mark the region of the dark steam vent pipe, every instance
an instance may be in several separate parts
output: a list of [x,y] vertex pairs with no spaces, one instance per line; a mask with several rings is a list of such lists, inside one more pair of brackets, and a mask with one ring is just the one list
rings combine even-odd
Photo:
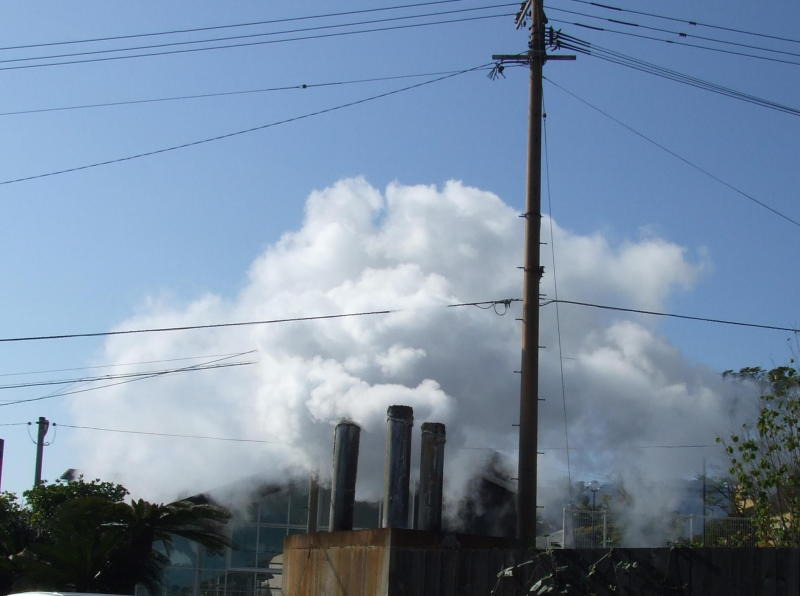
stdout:
[[318,473],[313,470],[309,476],[308,495],[308,502],[307,529],[307,533],[316,533],[318,528],[319,508],[319,484]]
[[413,423],[413,409],[407,406],[393,405],[387,409],[387,434],[385,458],[384,483],[384,493],[382,527],[401,528],[409,528],[409,495],[411,444],[411,435]]
[[445,425],[440,423],[426,423],[421,424],[421,443],[418,517],[419,529],[437,532],[441,531],[442,521],[443,467],[444,461],[444,448],[446,440]]
[[329,528],[331,532],[352,530],[353,524],[357,468],[360,434],[360,427],[355,423],[348,421],[341,421],[336,426],[334,436],[333,469],[331,485],[330,519]]

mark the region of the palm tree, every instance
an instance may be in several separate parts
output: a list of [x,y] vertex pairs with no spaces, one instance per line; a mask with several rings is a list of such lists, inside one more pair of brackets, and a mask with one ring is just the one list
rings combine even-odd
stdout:
[[[47,532],[19,559],[23,577],[14,588],[67,590],[71,591],[133,594],[136,584],[142,584],[152,593],[157,593],[164,567],[168,562],[173,537],[180,536],[196,542],[215,552],[230,544],[224,528],[230,514],[216,505],[198,504],[185,500],[167,504],[154,504],[140,499],[129,504],[110,501],[101,497],[81,497],[61,504],[51,519]],[[159,544],[167,555],[153,548]]]
[[[164,567],[168,562],[173,539],[177,536],[196,542],[212,552],[221,550],[230,544],[224,527],[231,515],[224,509],[212,504],[198,504],[186,499],[168,504],[155,504],[142,500],[135,500],[129,504],[118,504],[121,526],[124,532],[124,543],[115,550],[110,560],[108,578],[113,592],[132,594],[137,582],[142,584],[152,593],[156,593]],[[161,546],[166,555],[156,549],[157,544]]]

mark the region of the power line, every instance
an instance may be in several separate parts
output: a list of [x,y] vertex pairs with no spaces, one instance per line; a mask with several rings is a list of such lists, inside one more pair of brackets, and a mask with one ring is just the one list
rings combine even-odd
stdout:
[[[97,382],[129,378],[143,377],[144,376],[148,377],[176,372],[176,369],[163,369],[161,370],[154,370],[104,375],[99,376],[49,380],[0,385],[0,390],[16,389],[25,388],[47,386]],[[190,370],[206,370],[230,366],[229,364],[200,365]]]
[[29,109],[4,112],[0,112],[0,117],[7,116],[49,112],[99,108],[151,103],[187,100],[272,92],[292,90],[301,90],[315,88],[348,85],[395,80],[401,79],[456,74],[461,71],[442,71],[412,74],[394,75],[347,80],[317,83],[303,83],[291,85],[263,88],[215,92],[177,96],[138,99],[54,107]]
[[704,322],[762,329],[800,333],[800,328],[796,328],[747,322],[720,319],[663,312],[645,310],[598,304],[586,302],[561,299],[547,300],[541,304],[544,306],[554,303],[574,305],[599,309],[674,318]]
[[[405,309],[386,309],[380,310],[349,313],[309,316],[237,322],[207,324],[124,330],[112,331],[33,336],[0,338],[0,342],[19,342],[45,340],[68,339],[162,332],[167,332],[260,325],[335,319],[392,314],[401,312]],[[446,308],[452,308],[470,306],[478,307],[486,305],[508,305],[512,302],[518,302],[520,299],[504,299],[498,300],[458,303],[442,305]],[[233,356],[251,353],[252,352],[244,352]]]
[[[568,488],[568,495],[571,502],[572,499],[572,484],[571,463],[569,449],[568,416],[564,369],[564,359],[559,306],[556,302],[555,307],[560,379],[563,414],[564,441],[567,449],[566,454]],[[549,222],[551,257],[553,276],[554,297],[559,299],[556,263],[556,246],[554,234],[550,168],[549,167],[549,150],[547,130],[547,114],[543,98],[542,104],[543,114],[543,140],[545,159],[546,183],[547,197],[549,216]]]
[[93,163],[22,177],[0,181],[0,185],[6,185],[84,170],[156,155],[218,141],[317,116],[362,104],[415,89],[484,68],[491,63],[487,63],[450,74],[400,88],[308,113],[252,127],[176,145]]
[[197,48],[179,49],[119,56],[111,56],[35,64],[0,67],[0,71],[59,66],[112,61],[148,57],[182,54],[203,51],[248,47],[281,43],[329,38],[368,33],[382,32],[456,23],[460,23],[513,16],[513,12],[498,14],[427,22],[348,31],[295,37],[271,40],[235,43]]
[[0,373],[0,377],[22,376],[60,372],[72,372],[72,371],[119,367],[126,366],[137,366],[147,364],[156,364],[180,361],[213,358],[236,355],[229,352],[229,354],[215,354],[155,360],[126,363],[108,364],[89,366],[29,371],[4,373]]
[[495,8],[502,8],[515,5],[515,3],[504,3],[470,8],[385,18],[301,28],[259,33],[252,33],[240,35],[191,40],[158,43],[139,46],[112,48],[39,56],[0,59],[0,64],[46,60],[84,56],[98,55],[181,46],[264,37],[307,32],[367,25],[419,18],[424,18],[484,10]]
[[118,429],[101,427],[60,424],[53,423],[53,426],[75,429],[81,429],[117,433],[151,436],[169,437],[180,438],[210,440],[233,442],[246,443],[277,444],[286,444],[273,441],[252,439],[236,438],[213,436],[182,434]]
[[582,12],[546,6],[548,10],[581,16],[612,23],[614,24],[628,26],[653,31],[675,35],[681,38],[692,38],[727,45],[729,45],[779,54],[800,57],[800,53],[733,41],[667,29],[660,27],[656,27],[635,22],[626,21],[594,15]]
[[[704,448],[715,447],[718,445],[712,444],[654,444],[652,445],[625,445],[623,449],[676,449],[699,448]],[[540,447],[539,449],[543,451],[566,451],[567,453],[570,451],[590,451],[597,452],[597,447],[588,447],[584,448],[578,447]]]
[[[203,363],[182,368],[179,368],[164,372],[156,373],[150,375],[121,381],[104,385],[95,386],[87,388],[57,393],[51,393],[46,395],[0,403],[0,407],[40,401],[57,397],[68,396],[120,385],[142,380],[159,377],[169,374],[173,374],[183,372],[192,372],[198,370],[205,370],[208,368],[222,368],[242,366],[252,364],[254,362],[242,362],[228,363],[215,367],[210,366],[235,357],[246,355],[255,352],[255,350],[213,360]],[[200,368],[202,366],[207,368]]]
[[629,131],[715,181],[795,226],[800,227],[800,222],[760,200],[700,166],[637,130],[631,126],[565,88],[561,85],[545,77],[548,82],[592,109],[603,115]]
[[31,423],[29,422],[18,422],[14,423],[0,423],[0,426],[4,427],[15,426],[29,425]]
[[327,13],[313,15],[230,24],[142,33],[63,41],[47,42],[12,46],[0,47],[0,51],[32,48],[86,43],[168,35],[234,28],[308,20],[369,13],[452,3],[465,1],[463,0],[439,0],[426,2],[341,12]]
[[797,116],[800,115],[800,109],[746,93],[671,69],[664,67],[588,42],[576,37],[558,31],[554,35],[553,45],[558,48],[571,50],[616,64],[700,89],[763,107]]
[[800,43],[800,40],[761,32],[757,32],[701,22],[693,20],[662,15],[654,13],[631,9],[627,9],[605,4],[594,2],[587,0],[569,0],[578,3],[615,11],[641,15],[690,25],[704,27],[731,32],[788,42],[793,43]]
[[704,45],[661,38],[630,32],[589,25],[577,22],[564,21],[557,19],[550,19],[553,22],[572,25],[588,29],[599,32],[610,33],[681,46],[689,47],[731,55],[745,57],[791,65],[800,66],[800,62],[778,58],[708,46]]

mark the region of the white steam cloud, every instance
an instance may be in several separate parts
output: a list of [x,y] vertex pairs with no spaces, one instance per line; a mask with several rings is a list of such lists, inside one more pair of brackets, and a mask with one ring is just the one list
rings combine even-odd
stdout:
[[[257,350],[250,366],[171,375],[84,394],[73,401],[75,424],[123,429],[264,440],[270,444],[236,443],[83,431],[72,434],[77,462],[88,474],[121,481],[136,495],[158,500],[210,489],[250,476],[276,481],[318,466],[323,475],[329,472],[333,424],[342,417],[362,424],[358,498],[377,498],[381,485],[386,407],[394,403],[413,406],[417,431],[422,421],[445,422],[448,433],[446,472],[449,496],[456,495],[485,453],[475,447],[497,449],[514,459],[518,410],[519,306],[515,303],[504,317],[473,307],[445,308],[449,304],[520,296],[522,227],[518,214],[495,195],[451,180],[442,187],[389,185],[383,194],[358,177],[310,194],[302,227],[285,235],[254,261],[242,290],[231,299],[208,295],[178,306],[151,299],[138,314],[119,324],[120,329],[185,325],[396,309],[392,314],[208,330],[110,337],[97,360],[122,364],[203,355],[208,358],[171,363],[179,367],[212,360],[218,355]],[[677,349],[659,336],[652,321],[564,305],[560,311],[573,480],[620,478],[648,515],[673,505],[658,481],[699,472],[704,451],[639,448],[656,444],[709,443],[728,428],[737,404],[716,373],[685,361]],[[642,237],[614,247],[600,234],[584,236],[571,233],[552,222],[561,297],[651,309],[663,307],[672,292],[689,289],[703,270],[703,262],[692,262],[684,248],[657,237]],[[542,372],[541,445],[554,448],[541,458],[540,483],[546,506],[557,516],[567,497],[564,419],[555,322],[555,304],[542,310]],[[553,297],[552,268],[547,266],[543,291]],[[543,219],[543,235],[549,235],[551,221]]]

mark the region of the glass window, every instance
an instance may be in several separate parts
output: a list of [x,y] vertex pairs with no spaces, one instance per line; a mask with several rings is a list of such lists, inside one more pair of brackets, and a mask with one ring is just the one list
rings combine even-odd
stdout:
[[233,529],[232,536],[232,549],[236,550],[255,551],[257,544],[257,527],[252,525],[240,526]]
[[301,489],[298,487],[293,487],[290,493],[290,524],[305,525],[307,524],[308,512],[308,493],[307,489]]
[[224,552],[213,552],[203,549],[203,554],[201,558],[201,567],[204,569],[224,569],[226,566],[226,557]]
[[231,563],[231,567],[254,567],[256,563],[255,558],[255,554],[257,546],[257,526],[243,526],[234,529],[232,534]]
[[224,570],[206,570],[208,571],[201,571],[198,596],[225,596],[225,578],[226,574]]
[[354,519],[353,524],[354,528],[375,528],[379,527],[379,519],[378,517],[379,507],[378,503],[356,502],[354,508]]
[[318,503],[319,510],[318,521],[318,530],[326,530],[329,526],[330,500],[330,489],[326,488],[320,487]]
[[266,568],[272,566],[274,558],[282,553],[283,547],[283,541],[286,535],[286,528],[279,528],[261,527],[259,535],[259,544],[257,566],[261,568]]
[[269,593],[269,582],[274,575],[270,573],[236,572],[229,572],[227,576],[227,581],[226,592],[227,596],[262,596]]
[[167,567],[164,572],[162,582],[163,596],[192,596],[194,592],[194,588],[195,570],[182,568],[171,567]]
[[169,565],[183,567],[197,567],[197,543],[190,541],[184,537],[172,536],[172,540],[168,549],[169,555]]
[[286,524],[288,513],[289,498],[287,492],[282,491],[263,497],[260,504],[260,514],[259,521],[262,523],[277,523]]

